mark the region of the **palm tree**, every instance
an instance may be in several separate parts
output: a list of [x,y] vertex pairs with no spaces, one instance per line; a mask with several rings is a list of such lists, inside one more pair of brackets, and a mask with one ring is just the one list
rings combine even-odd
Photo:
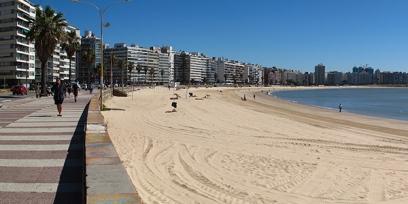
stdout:
[[128,81],[129,79],[132,83],[133,85],[132,77],[132,73],[135,67],[135,66],[134,62],[129,62],[128,65],[128,72],[129,74]]
[[151,83],[153,86],[153,81],[155,73],[154,67],[151,67],[149,70],[150,80],[151,78]]
[[121,83],[122,89],[123,91],[124,85],[124,72],[123,72],[125,67],[127,67],[127,61],[124,59],[120,60],[119,60],[118,64],[120,69],[121,69],[121,75],[120,73],[121,79]]
[[114,89],[113,78],[113,65],[117,59],[116,58],[114,54],[112,52],[110,55],[110,83],[112,90]]
[[149,68],[147,67],[149,66],[144,66],[143,69],[144,69],[145,79],[145,85],[147,82],[147,72]]
[[164,84],[163,77],[164,73],[164,69],[162,69],[160,70],[161,80],[162,84]]
[[140,73],[142,69],[142,66],[139,64],[137,64],[136,68],[138,76],[137,77],[137,81],[139,84]]
[[51,8],[48,6],[44,9],[36,8],[36,17],[34,20],[30,20],[30,25],[31,27],[27,34],[28,41],[35,41],[35,48],[36,54],[41,63],[41,83],[42,87],[41,91],[41,95],[46,95],[47,86],[47,79],[48,75],[47,71],[47,64],[48,60],[52,55],[57,45],[63,41],[65,37],[65,32],[64,30],[67,25],[66,21],[63,16],[63,14],[59,12],[57,13]]
[[62,49],[63,49],[66,51],[68,59],[69,59],[69,82],[71,82],[71,65],[73,57],[80,46],[80,38],[77,36],[75,31],[73,30],[67,34],[66,37],[65,42],[61,44]]
[[139,83],[140,73],[140,72],[142,68],[140,64],[138,62],[136,66],[137,74],[137,85]]
[[91,83],[91,67],[94,62],[95,58],[95,55],[93,49],[89,48],[85,48],[81,53],[81,61],[85,63],[88,67],[88,83]]
[[102,73],[101,65],[99,62],[96,66],[96,68],[95,72],[97,76],[100,76]]

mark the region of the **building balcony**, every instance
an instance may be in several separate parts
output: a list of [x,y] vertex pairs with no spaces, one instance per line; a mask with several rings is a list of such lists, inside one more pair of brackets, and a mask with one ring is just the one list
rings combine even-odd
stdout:
[[23,12],[18,12],[17,15],[18,18],[20,19],[28,22],[29,20],[29,16],[25,14],[21,13]]
[[29,50],[28,49],[24,49],[18,48],[16,49],[17,53],[26,54],[28,55],[29,54]]
[[29,30],[29,23],[23,22],[21,22],[17,21],[17,26],[19,26],[21,28]]
[[30,8],[26,6],[21,4],[17,4],[17,9],[18,7],[19,11],[21,11],[27,14],[28,15],[30,15]]
[[29,41],[24,39],[17,39],[16,43],[17,41],[17,44],[27,46],[28,47],[29,45]]
[[22,62],[28,62],[29,60],[29,58],[27,57],[16,57],[16,60]]

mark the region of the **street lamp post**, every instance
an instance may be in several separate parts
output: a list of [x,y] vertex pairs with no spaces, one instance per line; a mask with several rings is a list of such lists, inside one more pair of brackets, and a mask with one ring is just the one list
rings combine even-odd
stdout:
[[100,20],[100,30],[101,44],[100,53],[101,57],[100,62],[101,66],[100,75],[100,108],[102,111],[103,107],[103,97],[104,81],[103,83],[104,77],[103,78],[104,73],[104,53],[103,34],[103,28],[105,27],[109,27],[110,25],[108,22],[104,24],[103,17],[107,10],[117,3],[125,3],[131,1],[129,0],[125,0],[117,1],[103,8],[99,6],[92,2],[83,0],[71,0],[72,2],[77,3],[86,3],[94,7],[95,7],[98,12]]

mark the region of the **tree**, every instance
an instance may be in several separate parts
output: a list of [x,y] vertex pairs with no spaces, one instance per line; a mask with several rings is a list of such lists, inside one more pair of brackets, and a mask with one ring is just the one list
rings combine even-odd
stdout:
[[116,58],[114,54],[112,53],[110,53],[110,84],[113,91],[114,86],[113,81],[113,73],[111,72],[113,72],[112,68],[113,70],[113,65],[117,59]]
[[142,66],[139,64],[137,64],[136,68],[138,76],[137,77],[137,81],[139,82],[140,75],[141,69],[142,71]]
[[96,71],[95,74],[96,72],[99,77],[102,73],[101,65],[99,62],[96,67]]
[[145,85],[147,82],[147,72],[149,68],[147,67],[149,66],[144,66],[143,69],[144,69],[145,79]]
[[128,65],[127,69],[128,68],[129,77],[128,80],[131,80],[132,78],[132,73],[135,67],[135,66],[134,62],[129,62]]
[[153,81],[155,74],[154,66],[153,68],[152,66],[149,70],[149,73],[152,85],[153,85]]
[[88,47],[89,48],[85,48],[81,53],[81,61],[85,63],[88,67],[88,83],[91,83],[91,67],[94,62],[95,58],[95,55],[94,50]]
[[164,73],[164,69],[162,69],[160,70],[161,80],[162,84],[164,84],[163,77]]
[[119,67],[121,71],[120,77],[121,75],[121,84],[123,90],[124,84],[124,70],[126,66],[127,68],[127,60],[123,59],[119,60],[118,63]]
[[65,42],[61,44],[62,49],[66,51],[68,59],[69,59],[69,82],[71,82],[71,74],[72,76],[71,67],[73,57],[78,49],[80,48],[80,38],[77,36],[75,31],[73,30],[67,34],[66,37]]
[[47,70],[47,64],[48,60],[52,55],[57,45],[63,41],[65,37],[65,32],[64,30],[67,25],[66,21],[63,16],[63,14],[59,12],[57,13],[51,8],[48,6],[44,9],[36,8],[36,17],[34,20],[30,20],[30,24],[31,28],[26,35],[29,41],[34,41],[36,54],[41,63],[41,83],[42,87],[41,91],[41,95],[46,95],[47,85],[47,79],[48,75]]

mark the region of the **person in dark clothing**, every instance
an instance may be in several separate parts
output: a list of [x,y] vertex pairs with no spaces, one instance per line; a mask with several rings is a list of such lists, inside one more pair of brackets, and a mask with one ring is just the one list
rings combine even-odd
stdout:
[[71,85],[69,83],[67,86],[68,97],[70,98],[70,95],[72,91]]
[[63,87],[64,85],[64,97],[67,97],[67,85],[66,84],[62,84]]
[[88,89],[89,87],[90,94],[92,94],[93,90],[93,85],[91,84],[89,84]]
[[62,109],[62,104],[64,100],[65,88],[66,87],[62,84],[60,79],[58,78],[57,77],[55,85],[53,86],[51,90],[52,90],[54,101],[57,106],[58,114],[57,116],[63,116],[61,115]]
[[78,92],[79,88],[76,82],[75,85],[74,83],[72,87],[73,91],[74,97],[75,102],[77,102]]
[[339,112],[342,112],[343,107],[342,104],[339,104],[338,109],[339,107]]
[[37,84],[35,84],[35,90],[36,98],[39,98],[40,96],[40,86],[37,82]]

